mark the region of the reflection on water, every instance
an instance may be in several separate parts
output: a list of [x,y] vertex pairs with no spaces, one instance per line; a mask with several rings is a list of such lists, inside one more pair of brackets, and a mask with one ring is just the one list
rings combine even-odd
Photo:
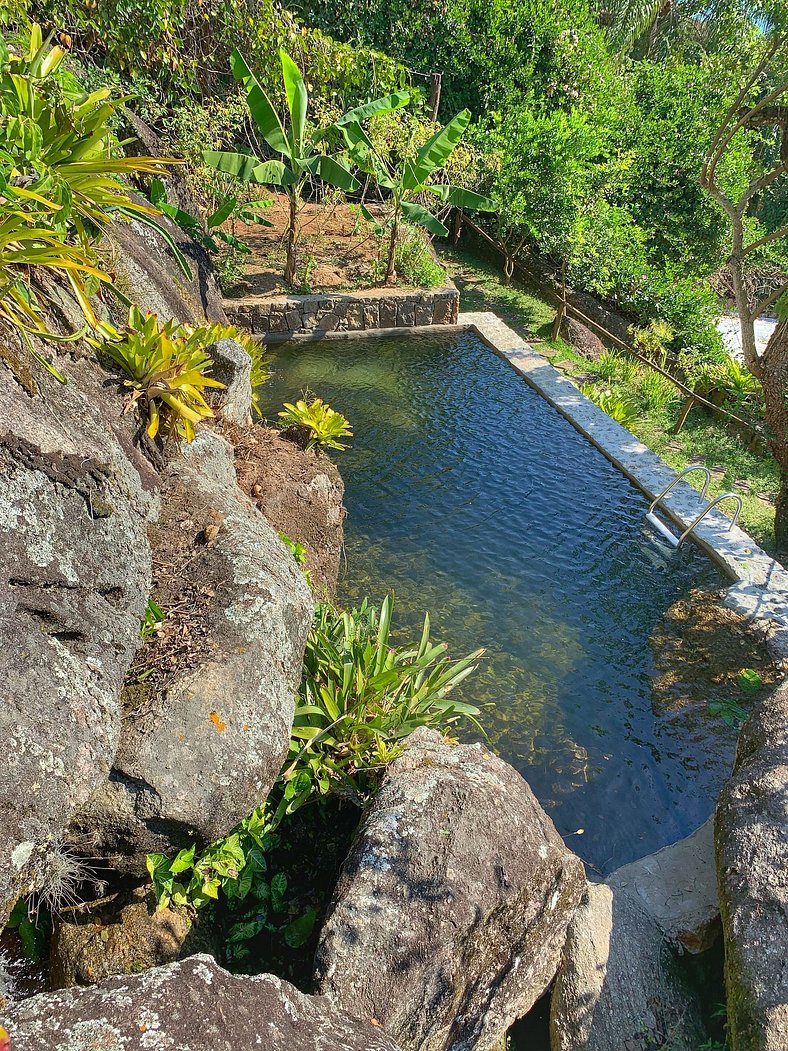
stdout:
[[[424,609],[429,610],[436,631],[457,655],[483,645],[489,653],[483,666],[462,689],[475,703],[496,702],[485,721],[493,748],[522,772],[573,848],[603,873],[681,837],[706,819],[733,755],[733,732],[707,711],[705,692],[719,689],[710,666],[693,683],[703,702],[683,706],[680,720],[666,698],[665,666],[650,640],[661,638],[663,619],[677,602],[690,601],[692,589],[717,590],[724,582],[714,566],[690,544],[676,551],[654,536],[644,521],[645,499],[555,411],[471,334],[287,344],[272,351],[274,379],[263,391],[271,413],[308,388],[350,418],[355,434],[351,450],[336,456],[346,485],[346,571],[340,583],[340,600],[348,603],[394,591],[400,631],[418,629]],[[678,659],[710,663],[691,637]],[[660,704],[652,703],[657,682]]]

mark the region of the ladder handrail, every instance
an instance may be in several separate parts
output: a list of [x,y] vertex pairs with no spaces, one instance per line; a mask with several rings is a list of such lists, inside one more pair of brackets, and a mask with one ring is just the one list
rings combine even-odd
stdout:
[[733,528],[737,523],[742,507],[742,501],[740,496],[735,493],[730,492],[721,494],[709,503],[704,510],[700,513],[686,530],[680,535],[677,545],[678,546],[690,535],[706,515],[723,500],[731,498],[737,502],[737,506],[732,519],[728,528]]
[[679,481],[683,479],[690,473],[694,471],[701,471],[705,476],[705,481],[702,489],[700,495],[702,499],[706,498],[711,481],[711,474],[709,469],[705,465],[697,464],[691,464],[673,479],[657,496],[649,507],[649,513],[652,513],[660,502],[673,488]]

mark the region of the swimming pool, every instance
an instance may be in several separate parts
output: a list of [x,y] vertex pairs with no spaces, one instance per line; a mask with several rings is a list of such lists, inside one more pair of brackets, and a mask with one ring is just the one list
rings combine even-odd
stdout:
[[717,568],[691,543],[675,551],[645,524],[646,498],[580,434],[473,334],[456,332],[284,344],[270,348],[275,377],[263,390],[270,413],[308,388],[349,417],[355,433],[350,450],[335,455],[346,485],[346,563],[338,598],[348,604],[393,590],[400,630],[419,628],[424,609],[431,613],[435,637],[445,638],[456,655],[484,645],[489,652],[482,668],[462,687],[468,700],[496,703],[483,719],[493,747],[524,775],[574,850],[603,874],[692,832],[709,814],[733,756],[735,729],[709,711],[708,701],[727,696],[699,633],[686,630],[686,619],[726,582]]

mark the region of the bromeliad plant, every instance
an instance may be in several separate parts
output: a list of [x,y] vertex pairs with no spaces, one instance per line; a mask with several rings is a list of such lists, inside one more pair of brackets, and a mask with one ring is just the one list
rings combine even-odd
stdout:
[[124,384],[131,389],[126,411],[139,407],[146,421],[146,434],[153,440],[159,433],[189,441],[194,439],[196,424],[215,415],[204,397],[208,388],[222,389],[225,385],[209,375],[213,363],[205,348],[230,337],[258,354],[260,345],[232,326],[213,324],[194,327],[171,320],[162,325],[154,314],[144,314],[134,305],[130,305],[127,325],[122,332],[104,322],[97,327],[105,339],[90,341],[111,362],[128,377]]
[[481,732],[478,707],[449,695],[475,670],[484,652],[480,649],[454,662],[448,657],[446,644],[430,642],[430,618],[426,614],[419,643],[398,647],[391,638],[393,599],[387,595],[378,609],[365,600],[358,609],[342,611],[328,603],[318,605],[306,649],[303,675],[297,700],[289,758],[283,777],[286,792],[280,804],[290,813],[315,793],[341,792],[362,803],[377,784],[384,768],[401,752],[407,736],[419,726],[431,726],[445,733],[464,719]]
[[[326,144],[337,124],[308,133],[307,122],[309,99],[307,89],[297,65],[285,51],[280,51],[284,92],[288,109],[287,131],[275,108],[242,55],[236,50],[231,55],[231,66],[234,77],[243,84],[251,117],[265,142],[282,160],[263,160],[251,154],[207,151],[202,154],[206,163],[245,182],[279,187],[288,195],[289,209],[284,280],[289,285],[297,284],[297,253],[299,209],[305,184],[316,177],[343,191],[354,191],[360,186],[341,157],[326,153]],[[373,114],[389,112],[409,102],[409,93],[397,92],[352,110],[340,120],[355,124]]]
[[[424,228],[432,235],[446,236],[449,230],[433,213],[428,205],[431,196],[437,198],[435,204],[448,205],[476,210],[494,210],[494,204],[488,198],[459,186],[431,181],[436,172],[444,166],[461,139],[470,121],[471,114],[467,109],[460,112],[444,127],[440,129],[396,171],[380,156],[356,115],[361,109],[342,116],[337,123],[343,135],[349,155],[358,168],[370,175],[390,194],[388,247],[385,282],[390,285],[396,283],[396,253],[400,227],[403,220]],[[363,208],[366,218],[374,222],[374,216]]]
[[348,420],[340,413],[333,409],[318,397],[308,403],[304,400],[299,400],[294,404],[285,402],[283,411],[278,413],[283,428],[295,427],[302,431],[307,438],[306,449],[316,446],[341,450],[347,448],[338,439],[352,437],[352,431]]

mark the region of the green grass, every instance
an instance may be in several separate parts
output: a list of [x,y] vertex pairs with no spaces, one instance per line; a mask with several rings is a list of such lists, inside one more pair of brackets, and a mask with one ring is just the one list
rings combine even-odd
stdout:
[[549,339],[556,310],[517,282],[505,283],[499,267],[460,248],[440,247],[440,255],[451,278],[460,291],[460,310],[466,312],[493,311],[516,332],[525,339],[537,338]]
[[[564,371],[569,377],[578,376],[621,399],[635,401],[639,408],[627,428],[678,472],[697,460],[712,468],[723,468],[725,476],[711,481],[710,496],[733,490],[742,498],[741,526],[767,551],[774,552],[774,507],[759,498],[759,494],[777,495],[780,475],[774,459],[767,453],[752,453],[742,441],[699,407],[694,408],[679,435],[672,434],[681,407],[681,395],[671,404],[649,405],[643,378],[648,371],[625,357],[612,377],[604,367],[581,356],[561,340],[551,343],[550,338],[555,309],[516,281],[505,282],[499,266],[462,249],[441,247],[441,254],[450,276],[460,290],[460,310],[465,311],[493,311],[525,340],[538,339],[545,341],[536,349],[557,352],[551,356],[553,362],[570,362],[572,367]],[[703,480],[699,473],[687,480],[699,490]],[[744,480],[752,488],[749,494],[738,489],[736,483]],[[720,508],[729,515],[733,514],[734,505],[732,500]]]

